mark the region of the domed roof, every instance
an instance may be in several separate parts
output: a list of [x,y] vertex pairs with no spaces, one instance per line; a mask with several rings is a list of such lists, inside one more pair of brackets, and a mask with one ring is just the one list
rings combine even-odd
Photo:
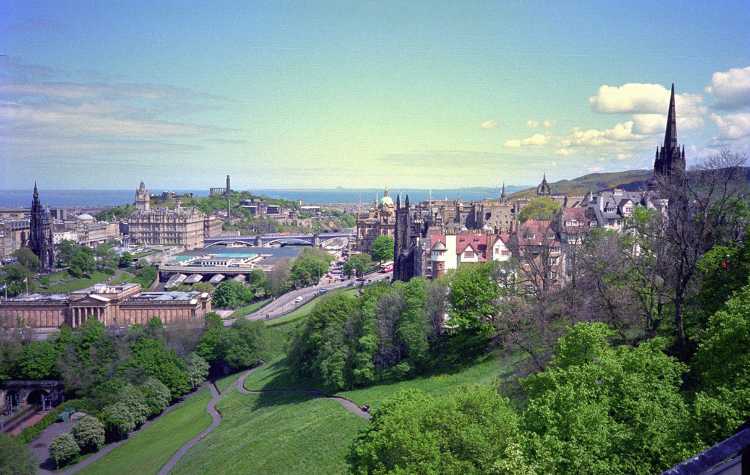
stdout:
[[435,251],[446,251],[447,249],[445,245],[440,241],[438,241],[433,245],[432,250]]
[[85,213],[77,216],[76,215],[76,219],[83,221],[94,221],[95,219],[92,215]]
[[393,201],[391,197],[386,195],[387,196],[383,196],[380,200],[380,205],[385,206],[391,207],[395,206]]

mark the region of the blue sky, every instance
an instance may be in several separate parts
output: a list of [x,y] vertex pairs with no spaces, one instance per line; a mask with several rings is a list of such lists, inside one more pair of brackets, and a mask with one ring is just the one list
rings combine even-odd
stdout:
[[192,2],[41,2],[0,0],[0,188],[26,188],[34,178],[45,188],[133,188],[141,179],[154,188],[194,188],[220,184],[227,172],[241,188],[298,187],[454,187],[536,183],[544,172],[553,181],[593,172],[651,167],[655,147],[662,139],[669,84],[677,83],[678,133],[691,164],[723,148],[746,153],[750,137],[750,10],[744,2],[431,2]]

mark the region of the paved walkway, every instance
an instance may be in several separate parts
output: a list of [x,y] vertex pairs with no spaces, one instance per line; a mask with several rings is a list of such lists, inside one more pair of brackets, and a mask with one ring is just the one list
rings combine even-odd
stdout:
[[220,424],[222,419],[220,414],[216,409],[216,405],[220,400],[222,396],[215,385],[212,381],[209,385],[212,397],[207,406],[207,412],[211,415],[212,419],[211,425],[180,448],[160,470],[158,475],[168,475],[181,458],[194,446],[200,442]]
[[242,373],[235,383],[237,390],[242,394],[278,393],[299,393],[313,395],[338,402],[344,409],[353,414],[368,420],[371,418],[371,414],[363,410],[353,401],[343,397],[329,395],[322,391],[317,389],[273,389],[249,390],[244,387],[245,380],[256,368],[252,370]]

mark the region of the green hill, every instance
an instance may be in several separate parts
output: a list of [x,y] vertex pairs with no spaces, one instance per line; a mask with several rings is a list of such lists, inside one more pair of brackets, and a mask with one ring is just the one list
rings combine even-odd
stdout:
[[[568,180],[563,180],[549,183],[554,194],[583,195],[589,191],[598,191],[617,187],[629,190],[636,190],[641,188],[645,188],[646,183],[652,175],[652,170],[631,170],[627,171],[603,173],[594,173]],[[517,192],[510,196],[514,198],[521,198],[534,196],[536,192],[536,187]]]

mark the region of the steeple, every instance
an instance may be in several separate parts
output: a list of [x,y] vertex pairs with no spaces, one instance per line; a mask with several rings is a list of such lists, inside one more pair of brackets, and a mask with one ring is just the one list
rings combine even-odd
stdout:
[[34,183],[33,198],[33,204],[38,204],[39,202],[39,196],[36,179]]
[[664,147],[668,156],[671,156],[672,152],[671,152],[677,145],[676,111],[675,108],[675,95],[674,84],[672,82],[669,108],[664,141]]
[[398,210],[400,207],[400,194],[401,193],[397,194],[396,207]]
[[503,201],[506,199],[506,195],[505,184],[503,180],[500,198],[502,202]]

